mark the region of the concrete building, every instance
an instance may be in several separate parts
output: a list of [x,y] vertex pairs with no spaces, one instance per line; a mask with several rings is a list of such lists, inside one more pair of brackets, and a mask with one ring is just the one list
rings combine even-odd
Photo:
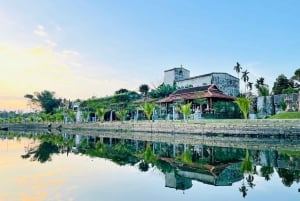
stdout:
[[207,74],[200,75],[192,77],[190,77],[190,71],[186,69],[181,66],[181,67],[171,69],[167,70],[164,71],[164,83],[166,84],[173,85],[174,83],[179,87],[188,87],[192,86],[193,87],[204,86],[214,84],[218,86],[218,88],[226,94],[231,96],[235,96],[239,95],[239,80],[238,78],[227,73],[219,72],[214,72]]

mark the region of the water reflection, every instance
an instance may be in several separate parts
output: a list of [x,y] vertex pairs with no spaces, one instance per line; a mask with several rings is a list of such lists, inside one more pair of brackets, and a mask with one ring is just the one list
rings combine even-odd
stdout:
[[[35,162],[45,163],[51,161],[54,154],[66,154],[68,157],[69,153],[86,155],[90,157],[98,157],[108,159],[121,166],[126,165],[137,166],[140,171],[146,172],[155,167],[164,174],[165,182],[165,187],[172,188],[179,190],[186,190],[192,188],[194,180],[210,185],[217,186],[230,186],[237,182],[241,182],[238,190],[244,198],[259,185],[255,180],[256,177],[261,177],[270,182],[276,172],[280,178],[283,185],[289,187],[300,181],[300,151],[294,151],[295,140],[292,147],[284,146],[279,149],[262,149],[236,148],[223,146],[215,146],[207,145],[204,140],[202,144],[192,144],[165,142],[161,141],[143,140],[111,137],[107,134],[103,135],[84,135],[64,133],[7,133],[1,132],[1,138],[16,139],[23,137],[31,138],[39,141],[39,143],[29,144],[24,150],[24,154],[20,156],[25,160],[29,160]],[[249,147],[253,146],[253,141],[251,141]]]

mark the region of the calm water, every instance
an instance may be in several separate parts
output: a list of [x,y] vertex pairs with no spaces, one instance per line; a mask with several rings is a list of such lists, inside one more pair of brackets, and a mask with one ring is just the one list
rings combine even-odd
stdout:
[[[300,200],[299,188],[300,168],[300,142],[296,139],[248,139],[215,138],[203,139],[201,145],[198,139],[188,139],[194,143],[186,144],[174,139],[171,143],[169,139],[165,140],[153,141],[153,136],[149,135],[149,139],[137,140],[138,136],[131,136],[129,140],[123,137],[117,139],[115,134],[78,135],[62,133],[53,134],[41,133],[10,133],[2,132],[0,143],[0,176],[1,180],[0,193],[0,201],[90,201],[101,200],[108,201],[135,200],[139,201],[154,200],[186,200],[190,201],[195,200],[233,200]],[[215,142],[219,146],[212,146]]]

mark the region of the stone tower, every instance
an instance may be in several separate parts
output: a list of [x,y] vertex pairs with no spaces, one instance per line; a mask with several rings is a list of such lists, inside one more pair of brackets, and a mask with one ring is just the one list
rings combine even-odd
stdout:
[[190,78],[190,71],[182,67],[182,64],[181,67],[179,67],[167,70],[164,71],[164,84],[166,84],[173,85],[174,83],[175,82],[186,79]]

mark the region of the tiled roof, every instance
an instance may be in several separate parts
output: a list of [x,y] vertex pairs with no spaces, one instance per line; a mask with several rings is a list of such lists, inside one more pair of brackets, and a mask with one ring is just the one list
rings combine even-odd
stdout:
[[231,100],[235,100],[235,97],[229,96],[225,94],[220,90],[218,88],[215,84],[212,84],[212,85],[196,87],[190,88],[180,89],[176,91],[172,94],[165,98],[158,101],[159,102],[163,103],[163,102],[167,103],[168,102],[172,102],[176,100],[177,99],[191,100],[195,99],[208,98],[213,98]]

